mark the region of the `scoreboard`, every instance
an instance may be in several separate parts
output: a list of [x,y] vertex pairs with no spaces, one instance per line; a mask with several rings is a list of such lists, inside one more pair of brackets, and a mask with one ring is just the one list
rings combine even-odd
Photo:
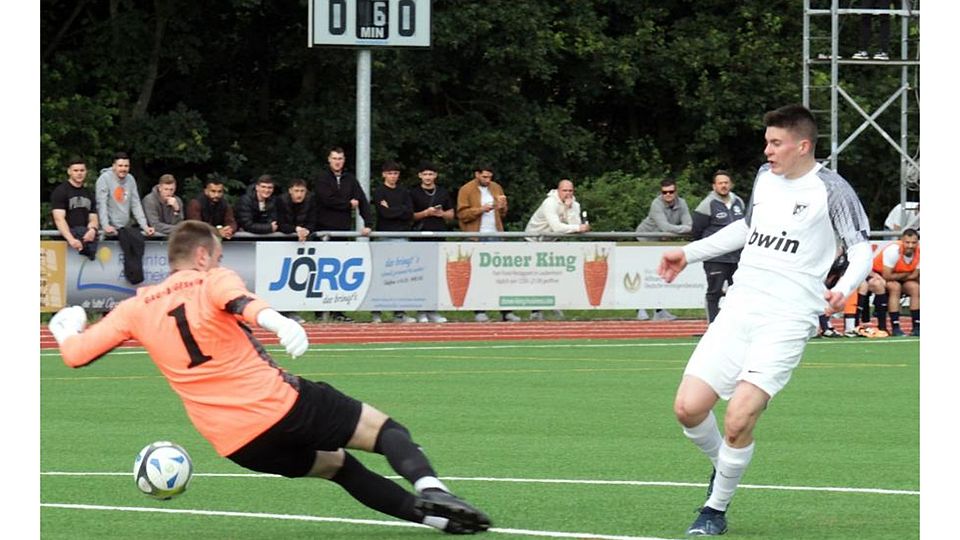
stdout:
[[431,0],[311,0],[309,4],[308,25],[308,46],[340,46],[369,48],[378,47],[431,47]]

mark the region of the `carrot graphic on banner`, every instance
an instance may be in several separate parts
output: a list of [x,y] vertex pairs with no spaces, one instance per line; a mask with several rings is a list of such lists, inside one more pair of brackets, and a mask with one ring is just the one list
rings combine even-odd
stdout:
[[448,257],[446,263],[446,280],[452,304],[458,308],[463,306],[471,277],[471,253],[464,254],[458,245],[456,257],[451,261]]
[[584,263],[583,272],[585,287],[590,305],[595,307],[601,304],[602,298],[606,285],[608,274],[608,250],[602,250],[596,246],[592,260],[589,255],[584,257]]

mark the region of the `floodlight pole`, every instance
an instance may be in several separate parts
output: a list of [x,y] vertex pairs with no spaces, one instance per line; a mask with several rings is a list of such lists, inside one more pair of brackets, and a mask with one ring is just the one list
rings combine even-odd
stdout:
[[[356,173],[358,181],[368,200],[370,199],[370,162],[371,140],[371,87],[372,53],[371,49],[360,49],[357,54],[356,126]],[[358,233],[365,226],[373,225],[363,223],[359,210],[356,215],[356,225]]]

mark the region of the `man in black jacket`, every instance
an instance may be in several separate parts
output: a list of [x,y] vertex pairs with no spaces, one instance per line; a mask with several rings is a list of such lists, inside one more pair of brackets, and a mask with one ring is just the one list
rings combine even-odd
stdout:
[[[722,169],[713,173],[712,184],[713,190],[703,199],[692,214],[692,239],[696,240],[710,236],[727,225],[744,217],[745,206],[742,199],[732,192],[733,183],[730,174]],[[708,320],[711,324],[719,312],[719,300],[724,294],[724,283],[733,284],[732,277],[738,266],[740,254],[739,250],[704,261],[703,266],[706,276],[707,286],[706,297]]]
[[290,182],[287,193],[283,194],[278,198],[276,206],[279,231],[286,234],[296,234],[299,241],[304,242],[316,228],[316,213],[313,196],[308,193],[307,184],[305,180],[297,178]]
[[269,234],[278,231],[278,226],[276,204],[276,197],[274,197],[275,184],[271,176],[264,173],[255,182],[248,187],[247,191],[237,202],[235,210],[237,220],[241,230],[256,234]]
[[368,236],[372,221],[367,197],[354,174],[344,170],[345,154],[341,147],[333,147],[328,154],[329,168],[318,175],[314,185],[314,195],[316,199],[317,223],[318,230],[350,231],[355,229],[352,211],[357,210],[364,221],[360,233]]

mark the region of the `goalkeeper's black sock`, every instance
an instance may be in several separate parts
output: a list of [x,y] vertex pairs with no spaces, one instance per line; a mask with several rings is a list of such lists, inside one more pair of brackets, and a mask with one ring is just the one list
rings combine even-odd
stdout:
[[888,294],[883,294],[881,295],[876,295],[874,302],[874,306],[879,328],[881,330],[886,330],[886,323],[888,307]]
[[821,332],[821,333],[825,331],[829,328],[829,319],[826,315],[822,314],[820,315],[819,316],[819,325]]
[[418,492],[428,488],[438,488],[448,492],[446,487],[439,480],[429,461],[418,445],[413,442],[410,433],[404,426],[390,418],[382,426],[375,443],[374,452],[384,455],[393,469],[412,484]]
[[915,334],[919,334],[920,322],[920,310],[918,309],[916,310],[911,310],[910,313],[911,313],[912,331]]
[[345,461],[341,468],[330,480],[341,486],[355,499],[368,507],[385,514],[416,523],[422,523],[424,516],[415,506],[416,497],[396,483],[369,470],[349,453],[345,453]]
[[900,311],[898,310],[896,311],[891,311],[889,314],[891,325],[891,331],[900,330]]

